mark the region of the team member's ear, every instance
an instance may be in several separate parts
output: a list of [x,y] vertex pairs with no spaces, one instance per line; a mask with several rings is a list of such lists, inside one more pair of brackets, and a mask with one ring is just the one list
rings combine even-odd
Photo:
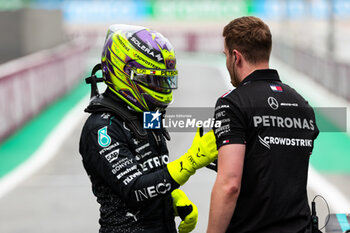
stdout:
[[237,54],[238,54],[237,50],[234,49],[233,52],[234,59],[234,63],[236,63],[237,59]]

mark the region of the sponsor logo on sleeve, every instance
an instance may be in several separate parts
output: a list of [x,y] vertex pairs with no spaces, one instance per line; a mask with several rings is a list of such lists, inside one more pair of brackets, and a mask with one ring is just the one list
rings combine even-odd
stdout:
[[134,165],[130,167],[119,173],[118,174],[117,176],[116,176],[118,180],[123,176],[131,172],[132,171],[137,169],[137,165]]
[[215,111],[219,110],[223,108],[229,108],[229,105],[220,105],[216,107],[215,110]]
[[98,131],[98,144],[102,147],[108,147],[111,143],[111,139],[109,135],[107,133],[107,126],[104,127],[99,130]]
[[230,118],[226,118],[224,119],[216,120],[221,123],[221,124],[230,122],[231,121]]
[[215,117],[216,119],[222,117],[226,116],[226,112],[224,111],[219,111],[221,112],[217,112],[215,115]]
[[142,172],[138,170],[136,172],[130,175],[126,178],[123,180],[123,182],[126,186],[127,185],[133,180],[137,177],[142,175]]
[[135,159],[138,161],[152,154],[152,153],[153,152],[149,151],[142,154],[139,154],[135,156]]
[[224,125],[218,128],[216,128],[214,132],[217,138],[221,137],[224,134],[231,132],[231,129],[229,124],[225,124],[227,125]]
[[120,143],[116,142],[111,145],[105,148],[104,148],[101,150],[99,152],[100,155],[104,154],[104,153],[113,149],[119,145],[119,144]]
[[111,166],[113,167],[112,172],[113,174],[117,174],[120,170],[126,167],[131,164],[133,164],[133,160],[129,158],[123,158],[121,159]]
[[112,162],[116,160],[117,158],[118,160],[119,150],[120,149],[117,149],[111,152],[106,155],[105,154],[105,159],[106,157],[107,161],[111,163]]
[[271,90],[275,92],[283,92],[283,88],[281,86],[277,85],[270,85]]
[[145,144],[135,149],[135,151],[139,153],[141,151],[149,147],[151,145],[148,143]]
[[164,194],[171,190],[171,184],[167,182],[164,179],[164,182],[159,183],[153,186],[150,186],[142,189],[136,190],[134,192],[136,199],[138,202],[143,201],[148,199],[153,198],[159,195]]

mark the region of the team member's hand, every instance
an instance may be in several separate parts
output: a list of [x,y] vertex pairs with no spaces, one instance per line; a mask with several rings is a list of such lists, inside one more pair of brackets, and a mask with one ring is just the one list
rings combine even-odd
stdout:
[[198,210],[196,206],[191,202],[183,191],[178,189],[175,189],[171,194],[173,198],[173,204],[174,212],[175,216],[179,216],[182,220],[178,228],[179,229],[179,233],[187,233],[192,231],[195,227],[197,222],[198,216]]
[[196,169],[198,169],[208,165],[216,159],[218,154],[215,137],[213,130],[210,131],[203,136],[202,137],[203,132],[203,128],[198,128],[194,139],[192,145],[188,151],[182,156],[178,159],[166,165],[171,176],[178,184],[183,185],[189,178],[189,177],[195,173]]

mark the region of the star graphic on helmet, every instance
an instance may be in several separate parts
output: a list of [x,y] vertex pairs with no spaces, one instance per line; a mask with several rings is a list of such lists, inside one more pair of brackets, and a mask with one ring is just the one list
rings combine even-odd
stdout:
[[152,122],[160,116],[161,116],[161,112],[160,114],[158,109],[156,112],[151,114],[153,116],[151,120],[151,122]]

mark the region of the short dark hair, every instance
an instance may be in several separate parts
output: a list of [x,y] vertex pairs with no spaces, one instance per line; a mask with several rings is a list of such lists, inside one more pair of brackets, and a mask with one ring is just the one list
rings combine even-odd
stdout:
[[255,64],[259,62],[268,61],[270,56],[272,45],[272,36],[269,27],[260,19],[256,17],[252,16],[245,16],[233,20],[223,28],[223,35],[225,39],[225,43],[231,55],[234,49],[237,49],[244,57],[249,63]]

